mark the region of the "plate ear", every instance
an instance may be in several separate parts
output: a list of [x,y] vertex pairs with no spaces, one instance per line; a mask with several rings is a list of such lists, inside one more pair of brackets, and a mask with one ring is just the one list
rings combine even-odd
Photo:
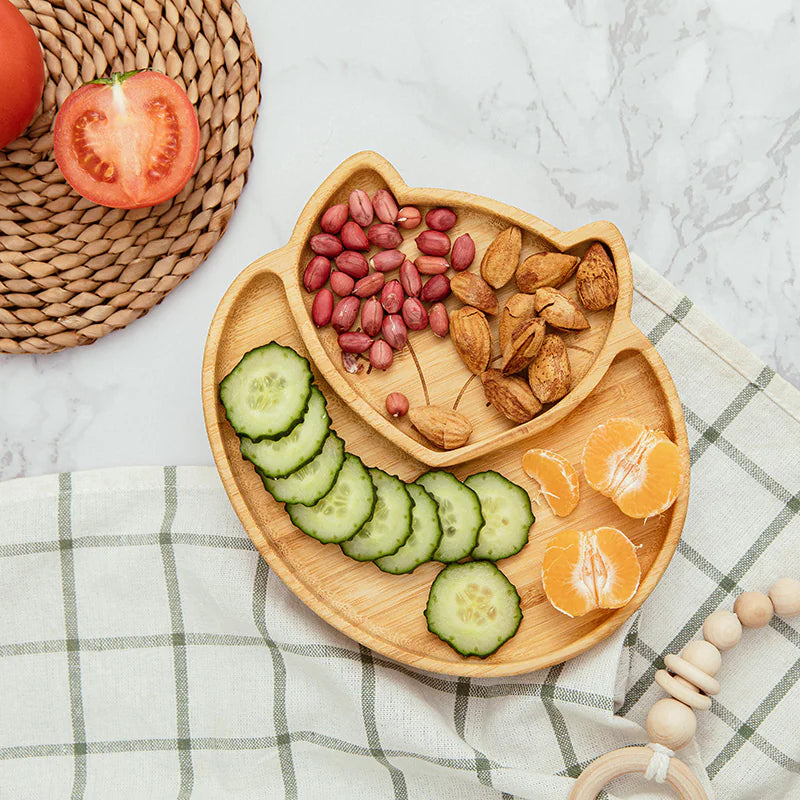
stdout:
[[342,162],[320,185],[312,195],[302,212],[292,234],[289,244],[304,245],[311,234],[311,228],[329,206],[341,203],[347,203],[350,192],[354,188],[364,189],[370,197],[380,188],[388,188],[400,204],[408,187],[393,166],[383,157],[372,151],[360,151]]

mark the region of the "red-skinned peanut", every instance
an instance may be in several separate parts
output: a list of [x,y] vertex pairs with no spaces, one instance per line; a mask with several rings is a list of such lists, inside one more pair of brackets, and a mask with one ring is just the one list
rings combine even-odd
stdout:
[[367,299],[361,310],[361,326],[364,332],[373,337],[379,333],[384,316],[384,312],[379,300],[374,296]]
[[310,260],[304,272],[303,279],[304,286],[308,292],[313,292],[321,288],[327,281],[330,274],[331,267],[329,259],[323,256],[318,255]]
[[311,237],[309,244],[313,252],[328,258],[334,258],[342,252],[343,248],[342,242],[334,235],[326,233],[320,233]]
[[417,297],[421,291],[422,283],[419,272],[416,267],[412,262],[405,260],[400,268],[399,277],[402,287],[406,295],[410,297]]
[[367,261],[363,254],[353,250],[344,250],[335,260],[338,269],[344,272],[351,277],[356,280],[366,276],[369,272],[369,266]]
[[317,292],[313,300],[311,312],[312,320],[317,327],[324,327],[330,322],[332,315],[334,304],[334,300],[332,292],[328,288],[323,288]]
[[415,238],[418,248],[423,254],[434,256],[445,256],[449,253],[451,244],[449,236],[444,232],[432,230],[425,230]]
[[321,227],[324,232],[331,234],[338,234],[348,217],[348,205],[343,203],[332,206],[325,211],[321,219]]
[[336,270],[330,276],[330,285],[333,292],[340,297],[344,297],[353,293],[355,281],[351,276],[342,271]]
[[353,292],[357,297],[365,298],[373,296],[383,288],[385,282],[385,278],[383,274],[379,272],[375,272],[368,275],[356,282]]
[[331,322],[333,329],[338,333],[342,333],[349,330],[355,322],[360,306],[360,299],[352,295],[343,298],[334,306]]
[[404,301],[402,309],[402,317],[409,330],[422,330],[428,326],[428,313],[420,300],[416,297],[409,297]]
[[416,207],[410,206],[405,206],[399,210],[396,222],[399,228],[407,229],[411,229],[415,228],[421,224],[422,218],[421,212]]
[[396,279],[386,283],[381,292],[381,304],[388,314],[395,314],[399,312],[402,306],[404,298],[404,293],[401,283]]
[[475,245],[469,233],[465,233],[457,238],[453,244],[451,255],[451,265],[455,271],[462,271],[468,268],[473,262],[475,255]]
[[383,319],[381,330],[384,340],[395,350],[401,350],[407,342],[407,327],[399,314],[390,314]]
[[373,195],[372,204],[376,215],[381,222],[394,224],[396,222],[398,213],[398,206],[392,194],[387,189],[380,189]]
[[343,332],[338,337],[338,342],[340,349],[346,352],[357,353],[363,353],[371,347],[373,340],[370,336],[362,332]]
[[393,351],[390,345],[386,342],[382,340],[375,340],[370,349],[370,362],[374,369],[387,370],[393,362]]
[[427,226],[431,229],[444,232],[450,230],[455,224],[457,219],[456,215],[450,208],[442,207],[438,207],[427,212],[425,219]]
[[360,189],[353,189],[350,194],[348,203],[350,215],[355,223],[364,228],[373,222],[373,206],[366,192]]
[[450,283],[448,278],[444,275],[434,275],[424,284],[419,297],[424,301],[440,301],[446,298],[450,293]]
[[404,254],[398,250],[394,249],[389,249],[378,253],[369,260],[374,269],[379,272],[388,272],[400,266],[405,259]]
[[349,250],[364,251],[369,250],[370,246],[369,240],[364,232],[354,220],[349,220],[344,223],[340,233],[341,240],[345,248]]
[[447,311],[442,302],[436,302],[428,309],[430,327],[434,334],[442,338],[446,337],[449,331],[449,319]]

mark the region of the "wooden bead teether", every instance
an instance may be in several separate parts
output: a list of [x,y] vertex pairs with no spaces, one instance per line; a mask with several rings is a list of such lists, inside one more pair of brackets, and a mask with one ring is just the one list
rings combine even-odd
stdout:
[[721,666],[721,653],[714,645],[709,642],[702,640],[693,640],[687,644],[681,652],[681,656],[684,660],[697,667],[706,674],[712,677],[717,674]]
[[773,604],[768,595],[755,591],[749,591],[741,594],[734,603],[734,611],[742,625],[747,628],[758,629],[768,624],[773,615]]
[[800,614],[800,581],[787,577],[783,577],[775,582],[769,591],[769,596],[771,600],[776,614],[785,617],[790,617]]
[[742,635],[742,626],[737,616],[729,611],[715,611],[705,621],[702,629],[705,640],[724,652],[732,648],[738,644]]
[[648,714],[646,722],[646,728],[651,741],[658,743],[673,750],[677,750],[682,748],[691,741],[695,734],[697,723],[696,717],[691,708],[672,698],[662,698],[653,705]]
[[586,768],[576,782],[569,796],[569,800],[593,800],[605,785],[621,775],[634,772],[642,773],[646,779],[668,784],[674,788],[682,800],[708,800],[702,785],[689,768],[674,756],[674,751],[685,747],[695,736],[697,723],[694,710],[705,710],[711,707],[711,696],[720,692],[720,684],[715,678],[721,666],[723,652],[735,647],[741,639],[743,628],[755,629],[767,626],[774,614],[789,616],[800,614],[800,581],[785,576],[774,583],[767,594],[756,591],[743,592],[734,602],[734,613],[718,609],[706,619],[702,627],[704,640],[695,640],[686,644],[680,655],[668,654],[664,658],[665,668],[655,672],[655,680],[671,697],[662,698],[653,705],[647,716],[646,728],[651,741],[646,747],[627,747],[612,751],[598,758]]

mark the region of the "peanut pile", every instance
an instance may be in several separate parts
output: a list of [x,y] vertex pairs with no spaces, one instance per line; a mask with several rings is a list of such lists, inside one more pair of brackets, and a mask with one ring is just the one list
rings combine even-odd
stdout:
[[[400,229],[411,230],[422,224],[422,214],[415,206],[400,207],[387,189],[377,190],[371,199],[363,189],[353,189],[346,203],[335,204],[325,211],[320,220],[321,231],[310,238],[309,245],[315,254],[304,269],[303,282],[307,291],[314,294],[311,313],[314,324],[321,328],[330,324],[337,333],[344,367],[351,372],[358,371],[357,354],[367,354],[372,368],[387,370],[393,362],[394,352],[404,349],[410,331],[419,331],[429,327],[438,337],[447,337],[450,325],[447,312],[442,302],[451,292],[451,282],[445,273],[451,268],[457,272],[468,269],[475,257],[475,246],[469,234],[464,234],[452,242],[447,232],[456,224],[457,216],[450,208],[432,208],[425,216],[426,229],[414,239],[420,254],[412,263],[398,248],[404,239]],[[387,280],[387,275],[396,270],[398,277]],[[373,248],[377,250],[369,257],[365,255]]]

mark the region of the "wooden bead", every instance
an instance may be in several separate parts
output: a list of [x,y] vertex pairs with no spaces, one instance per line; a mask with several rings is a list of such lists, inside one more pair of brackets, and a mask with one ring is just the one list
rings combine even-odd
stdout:
[[783,577],[774,583],[769,592],[769,596],[773,604],[775,613],[781,616],[792,616],[800,614],[800,581],[787,577]]
[[663,698],[654,704],[647,715],[646,728],[651,741],[665,746],[673,750],[679,750],[690,742],[695,735],[697,723],[695,715],[691,708],[672,698]]
[[682,657],[670,654],[664,658],[666,668],[676,676],[686,680],[691,685],[699,689],[707,695],[716,695],[720,689],[720,684],[715,678],[709,675]]
[[730,611],[715,611],[705,621],[703,625],[703,637],[721,651],[727,651],[738,644],[742,635],[742,626],[737,616]]
[[721,666],[721,656],[720,652],[714,645],[709,642],[701,640],[693,640],[688,643],[681,652],[681,657],[686,661],[700,669],[709,676],[714,677],[718,672]]
[[674,698],[684,704],[698,710],[708,710],[711,705],[711,699],[697,690],[694,686],[684,679],[673,676],[665,669],[660,669],[655,674],[655,680],[662,689]]
[[747,591],[738,596],[734,604],[734,611],[744,627],[756,629],[763,627],[768,624],[773,614],[773,604],[769,597],[764,593],[756,591]]

